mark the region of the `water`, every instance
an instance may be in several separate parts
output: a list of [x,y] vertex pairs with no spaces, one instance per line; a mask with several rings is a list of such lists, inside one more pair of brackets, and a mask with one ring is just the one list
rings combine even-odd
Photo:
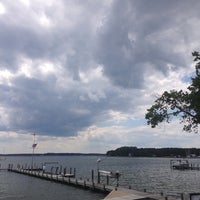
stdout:
[[[98,167],[101,169],[115,172],[118,171],[122,174],[119,180],[119,185],[126,188],[130,186],[134,189],[141,191],[145,189],[149,192],[156,193],[162,192],[166,194],[171,193],[185,193],[200,192],[200,171],[192,170],[179,171],[170,169],[170,158],[139,158],[107,157],[102,157]],[[9,199],[30,200],[35,199],[40,200],[49,199],[47,200],[60,199],[58,200],[71,199],[77,200],[84,199],[88,200],[97,199],[104,199],[104,194],[95,193],[56,183],[31,177],[4,171],[0,171],[0,199]],[[51,168],[51,165],[67,167],[68,172],[70,167],[76,168],[76,174],[77,178],[82,178],[91,179],[91,171],[93,170],[97,171],[97,162],[98,157],[94,156],[39,156],[34,158],[34,163],[41,167],[44,162],[58,162],[58,164],[47,165],[47,170]],[[13,163],[15,168],[17,164],[24,165],[30,165],[32,158],[30,157],[7,157],[5,161],[0,161],[2,167],[0,168],[7,167],[8,163]],[[200,159],[191,159],[190,162],[200,164]],[[112,180],[111,184],[116,185],[116,181]]]

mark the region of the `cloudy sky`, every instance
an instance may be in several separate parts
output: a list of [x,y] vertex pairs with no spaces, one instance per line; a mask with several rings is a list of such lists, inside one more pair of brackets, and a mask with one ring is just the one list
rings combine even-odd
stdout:
[[122,146],[153,147],[200,147],[199,135],[182,132],[182,127],[177,120],[169,124],[163,124],[155,129],[147,126],[144,118],[147,108],[151,106],[156,97],[164,91],[172,89],[186,89],[194,69],[194,65],[191,52],[200,50],[200,0],[195,0],[99,0],[0,0],[0,153],[30,153],[33,140],[32,133],[35,133],[38,144],[37,152],[91,152],[104,153],[109,150]]

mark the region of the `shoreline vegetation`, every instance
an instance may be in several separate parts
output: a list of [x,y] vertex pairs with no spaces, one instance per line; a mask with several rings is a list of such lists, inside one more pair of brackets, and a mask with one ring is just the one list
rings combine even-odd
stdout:
[[[138,148],[134,146],[124,146],[114,150],[110,150],[105,153],[52,153],[54,152],[46,153],[34,153],[34,157],[35,156],[101,156],[120,157],[165,157],[188,158],[200,158],[200,148],[176,148],[172,147],[162,148]],[[32,156],[33,154],[31,153],[16,153],[6,154],[2,153],[0,156]]]
[[125,146],[123,147],[118,148],[115,150],[111,150],[106,153],[107,156],[111,156],[130,157],[174,157],[181,158],[179,157],[196,158],[200,158],[200,149],[198,148],[141,148]]

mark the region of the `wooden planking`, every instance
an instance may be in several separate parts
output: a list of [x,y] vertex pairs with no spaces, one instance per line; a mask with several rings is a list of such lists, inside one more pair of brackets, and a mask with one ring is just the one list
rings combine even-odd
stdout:
[[126,189],[124,188],[111,186],[84,180],[80,179],[76,179],[74,176],[72,177],[73,174],[66,174],[66,176],[65,176],[58,174],[43,173],[42,171],[33,171],[22,169],[15,169],[9,168],[8,171],[14,172],[39,178],[51,181],[57,182],[62,184],[66,184],[72,186],[90,190],[97,192],[100,192],[106,194],[105,200],[139,200],[137,199],[146,200],[179,200],[182,198],[171,198],[165,197],[161,195],[157,195],[145,192],[142,192],[130,189]]
[[162,195],[157,195],[149,193],[137,191],[135,190],[122,188],[118,188],[116,189],[115,189],[111,192],[105,197],[105,200],[136,200],[142,199],[143,200],[166,200],[166,197],[160,196]]
[[21,169],[9,169],[9,171],[22,174],[31,176],[43,179],[52,181],[77,187],[85,189],[89,189],[89,190],[101,192],[107,194],[111,192],[114,188],[114,187],[106,185],[100,184],[95,183],[90,181],[82,180],[74,178],[72,174],[67,174],[67,176],[57,175],[56,174],[44,173],[41,171],[33,171]]

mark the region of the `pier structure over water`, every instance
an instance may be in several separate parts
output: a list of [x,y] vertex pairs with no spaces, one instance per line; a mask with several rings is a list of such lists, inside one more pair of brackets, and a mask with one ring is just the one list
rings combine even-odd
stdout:
[[[183,194],[179,196],[164,196],[162,192],[160,195],[144,192],[133,190],[129,187],[128,189],[119,187],[118,182],[119,176],[118,171],[116,174],[111,172],[99,170],[98,172],[97,181],[95,181],[94,176],[94,171],[92,171],[91,176],[93,178],[84,180],[85,179],[77,179],[76,176],[76,170],[70,170],[70,173],[67,173],[63,168],[63,172],[57,168],[53,171],[51,167],[51,172],[45,172],[44,169],[39,168],[32,169],[34,168],[26,168],[20,167],[18,164],[17,168],[14,168],[12,164],[9,164],[8,169],[7,169],[9,172],[21,174],[26,175],[33,177],[55,182],[79,188],[90,190],[94,192],[100,192],[105,194],[106,195],[105,200],[140,200],[138,199],[145,200],[188,200],[188,198],[185,198]],[[109,178],[116,178],[117,182],[115,186],[109,185]],[[105,184],[101,180],[102,176],[106,177],[107,180]]]
[[85,179],[79,178],[81,179],[76,178],[76,168],[72,169],[71,167],[69,172],[67,172],[65,168],[63,168],[62,172],[60,167],[55,168],[51,167],[51,168],[50,172],[45,172],[43,169],[39,168],[31,169],[33,168],[28,168],[20,167],[18,164],[17,168],[13,168],[13,164],[9,164],[8,169],[9,172],[13,172],[16,173],[30,176],[38,178],[55,182],[72,186],[84,189],[87,189],[96,192],[100,192],[105,194],[109,194],[115,187],[108,184],[110,178],[114,178],[109,176],[105,177],[107,178],[107,183],[103,183],[102,184],[101,177],[102,175],[99,171],[98,179],[95,183],[94,172],[92,169],[91,175],[91,179]]
[[185,159],[172,159],[174,160],[170,160],[170,167],[171,169],[180,170],[200,170],[200,164],[190,163],[189,160]]

